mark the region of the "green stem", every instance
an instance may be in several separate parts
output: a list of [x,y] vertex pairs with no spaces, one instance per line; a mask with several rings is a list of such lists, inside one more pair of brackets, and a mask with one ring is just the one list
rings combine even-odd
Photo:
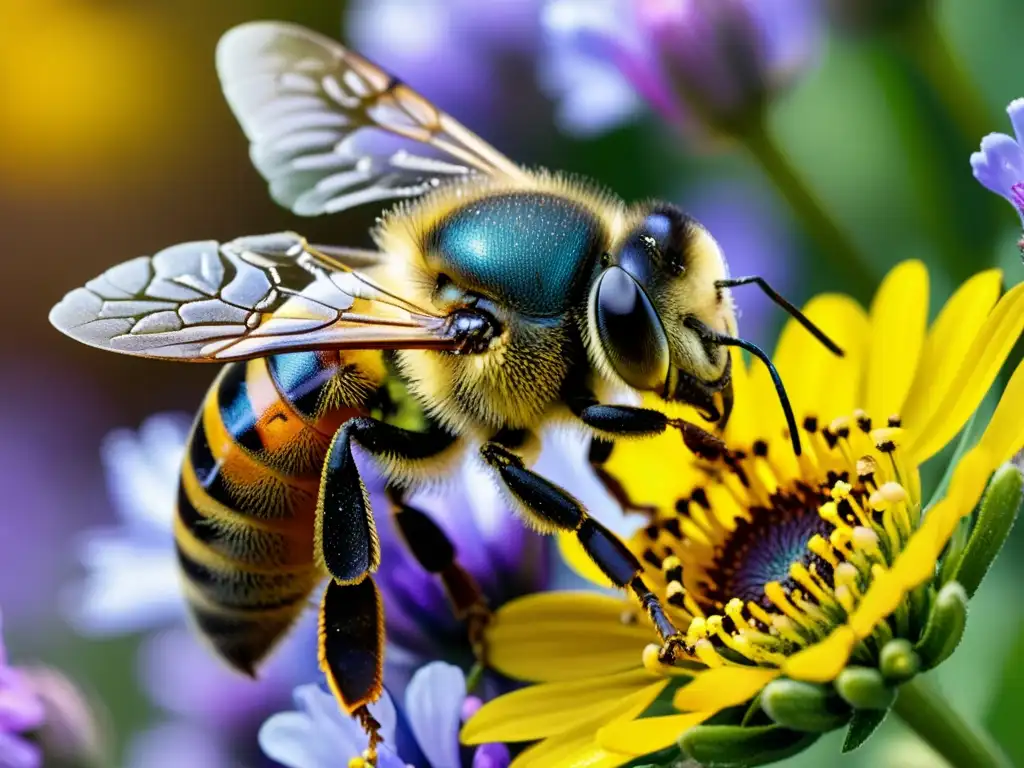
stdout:
[[954,768],[1013,768],[1010,760],[987,733],[968,724],[950,706],[938,691],[919,677],[900,687],[894,707],[895,713],[921,738],[937,752]]
[[988,108],[939,29],[933,13],[926,10],[910,16],[907,22],[895,31],[896,40],[909,55],[918,69],[927,80],[962,135],[971,147],[985,135],[993,130]]
[[746,147],[778,189],[821,250],[822,254],[839,274],[848,280],[847,290],[861,299],[869,299],[876,285],[875,271],[858,250],[850,238],[830,216],[793,166],[790,160],[770,135],[763,120],[752,120],[736,132],[736,136]]

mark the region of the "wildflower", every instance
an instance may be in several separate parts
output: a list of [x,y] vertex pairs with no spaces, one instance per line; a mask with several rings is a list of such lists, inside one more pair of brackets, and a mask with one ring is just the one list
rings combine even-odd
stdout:
[[294,692],[297,710],[275,714],[260,730],[260,744],[267,755],[288,768],[336,768],[347,764],[351,768],[373,764],[378,768],[404,768],[408,765],[424,765],[428,768],[457,768],[462,765],[490,768],[505,768],[510,762],[506,747],[493,744],[480,746],[468,762],[462,759],[458,731],[465,711],[479,705],[471,698],[467,699],[465,678],[458,667],[436,661],[416,672],[408,686],[400,710],[387,692],[369,710],[379,723],[383,742],[375,756],[368,752],[367,735],[359,723],[341,713],[334,697],[317,685],[302,685]]
[[45,724],[45,711],[43,703],[24,671],[8,666],[3,639],[0,633],[0,764],[6,768],[36,768],[42,765],[43,753],[33,734]]
[[538,139],[547,122],[536,117],[547,108],[541,95],[521,87],[522,71],[532,66],[541,36],[539,26],[540,0],[415,0],[356,0],[347,5],[345,30],[353,48],[388,69],[486,138],[502,146],[519,145],[532,133]]
[[986,188],[1008,200],[1014,207],[1024,225],[1024,99],[1016,99],[1009,104],[1007,110],[1014,132],[1014,137],[1001,133],[992,133],[982,138],[980,151],[972,154],[970,160],[975,178]]
[[[674,441],[660,438],[617,445],[607,466],[635,502],[659,509],[630,542],[648,581],[685,637],[683,653],[663,658],[646,616],[616,596],[551,592],[516,600],[498,612],[489,633],[492,662],[507,675],[540,683],[489,702],[463,729],[463,741],[540,741],[517,757],[516,767],[597,763],[608,768],[677,744],[700,763],[734,763],[759,751],[762,763],[799,751],[821,732],[851,723],[848,747],[863,741],[891,705],[906,720],[924,696],[915,675],[940,663],[954,651],[966,618],[966,604],[1002,542],[1020,502],[1021,474],[1009,464],[996,472],[969,537],[949,540],[974,509],[994,471],[1024,445],[1024,365],[1017,369],[980,441],[955,464],[944,496],[926,508],[918,467],[955,437],[980,403],[1024,328],[1024,284],[999,297],[1000,272],[980,272],[959,289],[928,329],[928,275],[920,262],[904,262],[888,274],[867,313],[845,295],[824,295],[809,303],[806,314],[845,349],[845,357],[835,359],[794,322],[785,328],[774,357],[801,423],[802,456],[793,455],[770,383],[761,368],[747,369],[738,355],[733,364],[736,408],[724,434],[725,448],[716,459],[696,460]],[[576,544],[566,539],[566,558],[583,573],[604,581]],[[659,716],[641,717],[658,700]]]
[[551,46],[541,77],[560,102],[560,117],[566,130],[584,134],[601,132],[633,116],[639,104],[637,93],[673,125],[699,125],[714,132],[733,132],[738,123],[746,121],[792,81],[811,59],[819,33],[814,4],[801,0],[636,0],[553,0],[544,8],[543,25]]

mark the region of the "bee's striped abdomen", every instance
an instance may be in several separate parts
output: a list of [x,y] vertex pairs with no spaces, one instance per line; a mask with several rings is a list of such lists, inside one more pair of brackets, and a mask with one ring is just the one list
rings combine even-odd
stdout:
[[379,352],[303,352],[227,365],[209,392],[193,429],[182,470],[175,531],[177,551],[190,609],[200,630],[232,665],[249,674],[306,606],[307,597],[322,575],[313,560],[313,525],[321,467],[334,432],[349,418],[366,412],[366,401],[383,381],[384,369]]

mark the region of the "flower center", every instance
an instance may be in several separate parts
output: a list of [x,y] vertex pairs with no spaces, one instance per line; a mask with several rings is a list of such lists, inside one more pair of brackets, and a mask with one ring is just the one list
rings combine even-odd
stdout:
[[721,611],[731,598],[756,602],[769,609],[771,605],[765,594],[765,587],[772,582],[779,582],[788,593],[798,586],[791,575],[792,565],[797,562],[809,568],[813,567],[829,582],[832,577],[832,568],[826,561],[807,549],[812,536],[819,535],[827,540],[835,526],[819,516],[818,509],[829,497],[807,488],[803,494],[778,494],[774,507],[752,508],[750,519],[741,519],[708,572],[714,586],[707,593],[712,611]]
[[645,529],[640,555],[650,567],[648,574],[678,625],[687,628],[688,647],[697,659],[709,664],[708,654],[735,660],[738,655],[758,664],[779,662],[798,649],[824,638],[853,611],[879,567],[889,569],[919,522],[917,467],[907,467],[898,447],[902,434],[899,418],[890,417],[885,428],[874,429],[868,415],[858,412],[821,428],[815,418],[803,421],[803,456],[793,457],[787,435],[775,444],[760,439],[747,449],[727,448],[718,458],[696,465],[709,476],[709,484],[677,502],[674,514],[661,515]]

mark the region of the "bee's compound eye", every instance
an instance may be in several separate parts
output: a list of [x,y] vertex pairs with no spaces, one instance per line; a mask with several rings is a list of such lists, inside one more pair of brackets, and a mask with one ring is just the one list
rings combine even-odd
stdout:
[[639,390],[655,390],[663,384],[668,374],[670,353],[667,337],[660,319],[647,295],[635,279],[619,266],[609,267],[600,277],[595,290],[596,302],[596,331],[609,361],[621,378],[630,386]]

